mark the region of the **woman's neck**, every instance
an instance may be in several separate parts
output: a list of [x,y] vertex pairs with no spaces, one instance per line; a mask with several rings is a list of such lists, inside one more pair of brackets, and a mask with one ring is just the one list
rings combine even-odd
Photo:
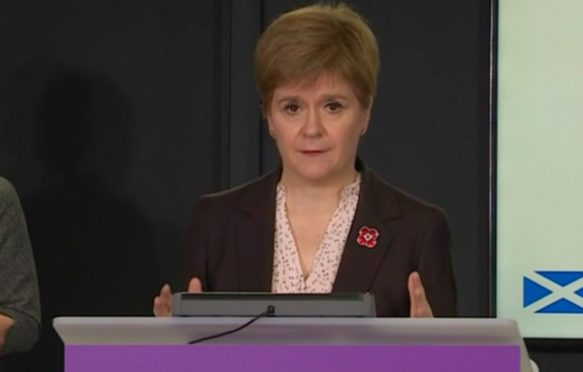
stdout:
[[284,174],[282,174],[281,182],[286,190],[286,195],[287,207],[303,211],[306,213],[315,212],[323,209],[336,208],[341,197],[343,188],[355,181],[357,174],[356,170],[352,169],[347,174],[330,180],[313,182],[313,181],[301,179]]

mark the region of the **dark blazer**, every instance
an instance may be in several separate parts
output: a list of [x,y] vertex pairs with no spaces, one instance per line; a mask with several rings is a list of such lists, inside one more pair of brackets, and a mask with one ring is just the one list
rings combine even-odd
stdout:
[[[387,184],[358,160],[357,168],[361,173],[361,185],[358,205],[333,288],[333,292],[372,292],[375,296],[378,316],[409,316],[410,304],[407,286],[408,275],[415,270],[419,272],[430,304],[435,316],[456,316],[456,294],[450,252],[450,235],[444,214],[440,209],[419,200]],[[200,199],[194,207],[188,247],[192,267],[191,276],[200,277],[204,291],[249,291],[270,292],[272,282],[276,188],[280,178],[281,169],[242,186],[219,193],[207,195]],[[363,226],[373,227],[380,233],[375,247],[371,249],[362,247],[357,243],[358,231]]]

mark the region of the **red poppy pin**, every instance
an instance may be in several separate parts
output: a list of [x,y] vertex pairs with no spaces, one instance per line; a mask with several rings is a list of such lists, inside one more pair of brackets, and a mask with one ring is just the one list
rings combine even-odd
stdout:
[[358,237],[357,238],[357,243],[362,246],[366,248],[372,249],[376,246],[378,237],[379,237],[379,233],[377,229],[366,226],[360,228]]

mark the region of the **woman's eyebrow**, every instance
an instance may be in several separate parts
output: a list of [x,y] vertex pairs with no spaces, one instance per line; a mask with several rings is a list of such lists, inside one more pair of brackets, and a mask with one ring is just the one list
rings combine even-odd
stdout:
[[286,96],[282,97],[276,101],[276,103],[280,103],[292,101],[298,101],[300,100],[298,96],[294,95],[289,95],[291,96]]
[[349,100],[349,97],[343,94],[335,94],[331,93],[333,94],[326,94],[322,96],[322,99],[325,100]]

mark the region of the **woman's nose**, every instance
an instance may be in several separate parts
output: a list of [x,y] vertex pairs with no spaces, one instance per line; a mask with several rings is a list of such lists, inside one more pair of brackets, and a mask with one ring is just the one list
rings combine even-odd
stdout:
[[307,136],[313,137],[321,135],[323,131],[322,118],[320,112],[315,108],[311,108],[307,113],[303,130],[303,134]]

